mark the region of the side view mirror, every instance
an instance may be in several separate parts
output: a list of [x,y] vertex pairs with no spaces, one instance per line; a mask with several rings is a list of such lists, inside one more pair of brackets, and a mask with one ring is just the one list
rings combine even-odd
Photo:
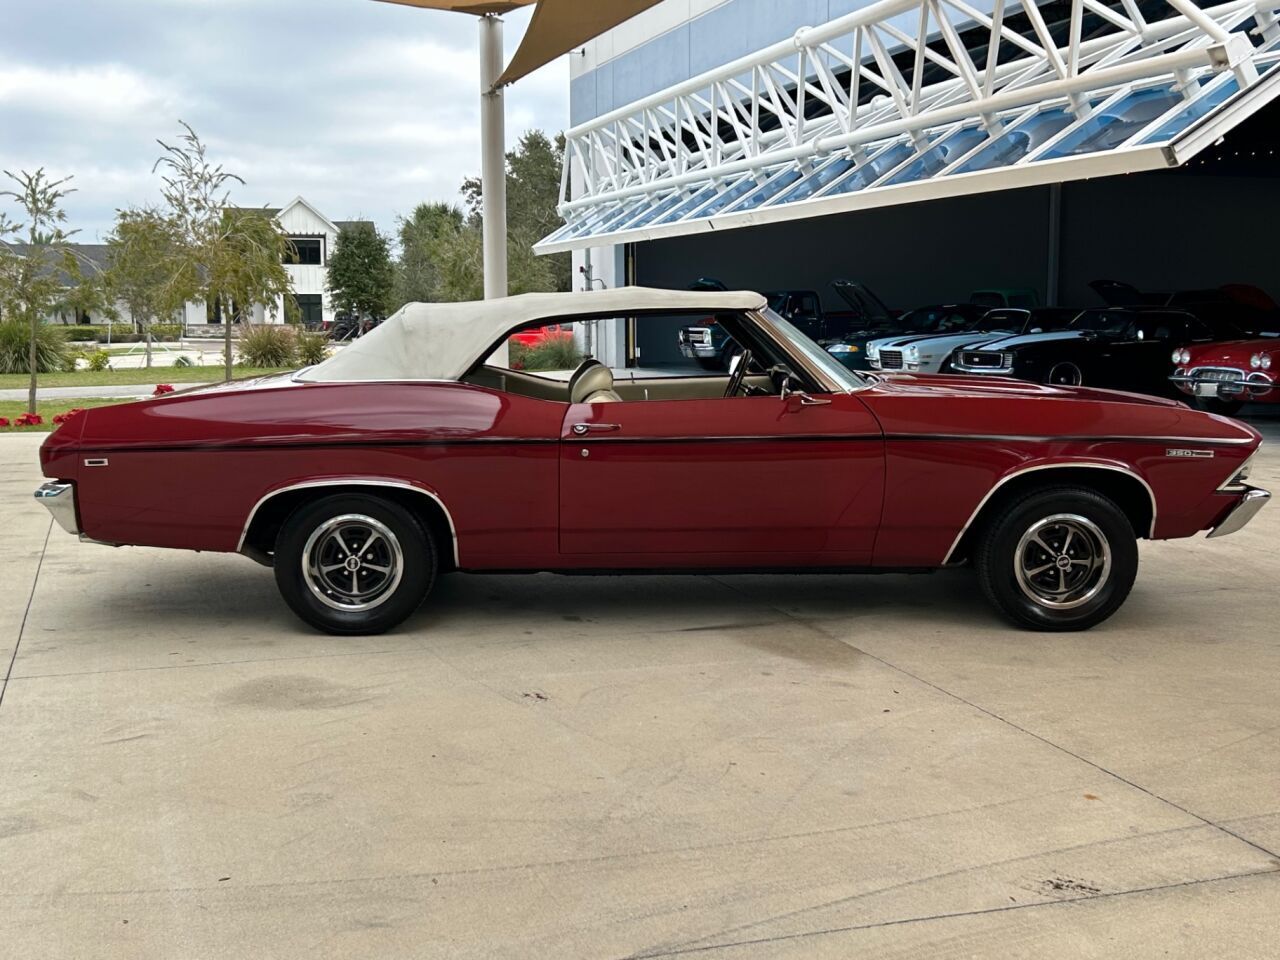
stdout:
[[797,380],[789,367],[780,364],[770,367],[768,375],[775,389],[784,400],[790,395],[803,390],[803,385]]

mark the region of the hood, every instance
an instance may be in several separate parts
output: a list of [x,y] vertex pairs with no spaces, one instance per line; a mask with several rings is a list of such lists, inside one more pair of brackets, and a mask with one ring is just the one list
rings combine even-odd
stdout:
[[1248,370],[1250,357],[1261,352],[1269,352],[1275,357],[1280,357],[1280,341],[1269,339],[1261,340],[1242,340],[1221,342],[1189,347],[1192,359],[1190,365],[1219,365],[1241,367]]
[[931,347],[936,346],[950,350],[958,346],[980,346],[1009,335],[1000,333],[985,333],[978,331],[954,332],[936,334],[923,334],[887,337],[873,340],[868,344],[868,349],[904,349],[909,346]]
[[1087,331],[1067,330],[1033,334],[1004,335],[988,342],[983,345],[983,349],[993,351],[1004,351],[1042,343],[1078,341],[1088,339],[1085,335]]
[[970,397],[1046,399],[1070,399],[1095,402],[1104,401],[1147,406],[1185,407],[1180,401],[1121,391],[1096,388],[1045,385],[1006,377],[980,376],[964,376],[948,374],[896,373],[880,375],[882,389],[927,394],[940,397],[961,396]]

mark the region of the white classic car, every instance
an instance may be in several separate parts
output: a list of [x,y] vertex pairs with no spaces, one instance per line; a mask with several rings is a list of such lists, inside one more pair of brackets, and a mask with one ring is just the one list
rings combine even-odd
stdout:
[[1002,308],[989,310],[979,318],[959,326],[954,325],[962,314],[956,312],[950,325],[945,317],[939,317],[937,332],[888,337],[870,341],[867,346],[868,362],[872,369],[934,373],[947,372],[951,356],[959,349],[982,345],[1006,336],[1039,333],[1061,329],[1080,312],[1072,308],[1045,307],[1032,309]]

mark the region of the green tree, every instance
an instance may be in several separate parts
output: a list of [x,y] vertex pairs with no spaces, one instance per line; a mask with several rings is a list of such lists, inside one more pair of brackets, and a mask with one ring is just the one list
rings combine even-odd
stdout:
[[287,311],[290,303],[291,280],[283,265],[292,245],[276,220],[263,211],[232,207],[229,183],[244,183],[243,179],[208,160],[206,147],[187,123],[181,123],[184,131],[175,145],[159,141],[164,151],[155,168],[164,168],[162,193],[179,239],[165,282],[174,290],[190,290],[207,303],[218,303],[224,322],[225,378],[231,380],[233,372],[232,322],[239,310],[283,300]]
[[[566,253],[539,257],[532,254],[532,246],[564,223],[558,211],[565,142],[562,133],[550,140],[541,130],[530,130],[521,136],[516,149],[506,154],[509,284],[511,293],[545,290],[568,291],[571,287],[571,257]],[[480,178],[467,178],[462,188],[471,221],[479,225],[481,219],[482,199]]]
[[408,218],[400,217],[398,223],[400,257],[396,272],[395,307],[411,302],[430,302],[443,299],[440,294],[441,270],[440,259],[442,248],[455,241],[465,222],[464,212],[456,205],[438,202],[419,204]]
[[[0,192],[0,197],[10,197],[22,212],[23,220],[13,221],[0,213],[0,314],[25,325],[29,331],[28,366],[30,377],[28,393],[28,412],[35,414],[37,408],[39,326],[54,310],[65,294],[68,276],[73,286],[81,280],[79,265],[69,245],[69,238],[76,232],[63,229],[67,218],[61,204],[72,190],[66,186],[71,177],[51,180],[41,168],[32,173],[2,171],[18,188]],[[23,237],[21,252],[5,241],[5,237]]]
[[118,210],[113,233],[108,237],[109,265],[103,277],[106,288],[126,305],[132,321],[146,337],[146,367],[152,366],[152,324],[158,319],[172,316],[195,292],[191,283],[184,285],[173,280],[193,280],[193,272],[174,267],[180,260],[181,238],[178,226],[173,219],[152,208]]
[[377,231],[371,223],[358,223],[341,229],[327,266],[327,287],[332,295],[334,304],[339,310],[364,315],[385,316],[392,299],[396,277],[390,254],[388,239]]

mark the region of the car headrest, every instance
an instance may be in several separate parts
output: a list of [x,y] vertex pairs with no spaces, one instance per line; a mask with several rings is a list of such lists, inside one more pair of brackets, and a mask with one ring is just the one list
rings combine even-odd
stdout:
[[587,398],[597,393],[613,391],[613,376],[611,370],[598,360],[591,359],[583,362],[575,371],[569,380],[569,399],[571,403],[587,402]]

